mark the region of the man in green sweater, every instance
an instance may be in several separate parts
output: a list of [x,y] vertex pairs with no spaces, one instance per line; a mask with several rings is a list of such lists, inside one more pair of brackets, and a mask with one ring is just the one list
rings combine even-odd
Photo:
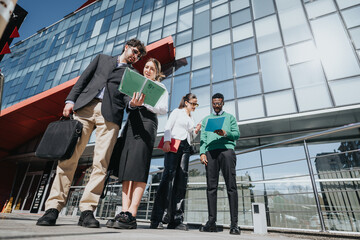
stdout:
[[[212,96],[213,113],[203,119],[202,124],[200,146],[200,162],[205,165],[206,170],[207,188],[208,216],[208,222],[198,230],[202,232],[216,232],[217,199],[217,195],[219,172],[221,170],[225,180],[229,202],[231,219],[230,234],[240,235],[240,230],[238,226],[238,198],[236,180],[236,156],[234,150],[236,144],[236,140],[239,138],[240,134],[237,124],[236,118],[232,115],[223,111],[224,97],[221,93],[217,93]],[[220,118],[224,116],[224,121],[222,129],[216,130],[213,132],[205,131],[206,125],[209,118]]]

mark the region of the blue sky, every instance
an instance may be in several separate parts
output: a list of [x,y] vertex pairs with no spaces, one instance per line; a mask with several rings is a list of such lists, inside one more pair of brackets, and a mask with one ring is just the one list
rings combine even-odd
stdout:
[[87,1],[85,0],[18,0],[17,3],[28,12],[28,14],[21,26],[19,30],[20,37],[13,40],[12,44],[24,39],[34,34],[39,30],[44,27],[46,27],[58,21],[68,14],[74,11]]

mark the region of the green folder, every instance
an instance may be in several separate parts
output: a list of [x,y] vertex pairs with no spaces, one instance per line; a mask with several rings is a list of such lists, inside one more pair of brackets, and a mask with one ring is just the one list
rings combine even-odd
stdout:
[[133,92],[137,92],[145,94],[145,98],[144,103],[154,107],[157,103],[160,98],[164,93],[166,89],[158,84],[156,82],[146,78],[140,74],[128,68],[126,68],[124,73],[119,87],[119,91],[133,98]]

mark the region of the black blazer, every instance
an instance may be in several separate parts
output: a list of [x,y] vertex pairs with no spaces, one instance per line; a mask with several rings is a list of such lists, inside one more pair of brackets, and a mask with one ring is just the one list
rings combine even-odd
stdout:
[[123,73],[127,66],[121,66],[117,71],[117,78],[110,78],[111,74],[116,67],[117,63],[117,57],[107,56],[109,55],[99,54],[95,58],[84,71],[70,92],[66,99],[74,102],[75,103],[73,111],[76,111],[84,107],[92,101],[101,90],[105,87],[101,110],[103,116],[106,120],[118,124],[120,127],[122,121],[124,109],[130,100],[130,98],[118,91],[118,89]]

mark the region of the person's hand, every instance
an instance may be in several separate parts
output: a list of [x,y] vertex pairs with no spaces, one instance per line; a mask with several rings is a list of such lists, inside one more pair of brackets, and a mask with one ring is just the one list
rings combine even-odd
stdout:
[[213,132],[221,136],[225,136],[226,135],[226,131],[221,129],[220,130],[216,130]]
[[203,165],[204,163],[206,167],[208,163],[207,158],[205,154],[203,154],[200,156],[200,160]]
[[130,106],[133,107],[135,107],[142,106],[144,102],[145,96],[142,92],[140,96],[140,93],[138,92],[134,92],[133,96],[130,102]]
[[169,141],[165,141],[162,149],[163,149],[164,152],[169,152],[170,150],[170,142]]
[[195,134],[198,134],[199,130],[200,132],[201,127],[201,123],[198,123],[195,129]]
[[73,111],[74,104],[70,103],[67,103],[64,108],[63,111],[63,116],[65,117],[69,117],[69,116]]

